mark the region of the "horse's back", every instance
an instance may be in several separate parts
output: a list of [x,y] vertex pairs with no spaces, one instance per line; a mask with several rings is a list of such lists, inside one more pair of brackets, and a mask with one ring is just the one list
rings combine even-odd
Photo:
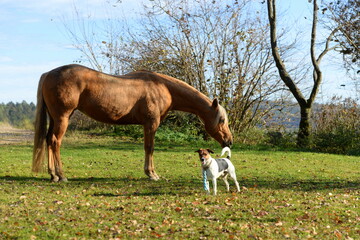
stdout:
[[78,65],[67,65],[55,69],[48,72],[43,84],[43,92],[45,101],[49,107],[54,106],[51,114],[60,114],[61,110],[66,114],[70,114],[76,109],[78,109],[94,119],[102,122],[122,124],[142,124],[144,117],[162,115],[166,114],[171,105],[171,97],[169,91],[163,83],[161,79],[156,77],[154,73],[145,71],[135,72],[119,77],[106,74]]

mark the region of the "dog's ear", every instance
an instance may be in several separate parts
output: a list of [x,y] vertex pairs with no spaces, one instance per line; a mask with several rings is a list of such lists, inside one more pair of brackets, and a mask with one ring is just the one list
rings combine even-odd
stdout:
[[198,153],[200,152],[200,148],[199,150],[194,151]]
[[207,149],[208,152],[210,153],[214,153],[211,149]]

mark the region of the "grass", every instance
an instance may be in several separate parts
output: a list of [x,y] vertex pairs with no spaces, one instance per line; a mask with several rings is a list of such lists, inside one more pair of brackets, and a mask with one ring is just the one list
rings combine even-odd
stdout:
[[[202,189],[200,166],[195,150],[200,147],[212,147],[218,153],[221,149],[212,142],[207,146],[199,143],[178,145],[173,143],[162,144],[158,143],[155,148],[155,162],[158,174],[163,178],[156,182],[149,181],[143,174],[143,148],[141,143],[126,142],[120,139],[104,137],[69,136],[63,143],[62,154],[65,172],[70,181],[66,183],[50,183],[47,174],[34,175],[30,170],[32,150],[30,144],[0,145],[0,239],[196,239],[360,239],[360,208],[359,204],[360,188],[360,157],[288,151],[256,150],[234,146],[232,160],[237,170],[237,175],[242,189],[241,193],[226,192],[224,183],[219,181],[218,196],[206,195]],[[230,191],[236,188],[230,180]]]

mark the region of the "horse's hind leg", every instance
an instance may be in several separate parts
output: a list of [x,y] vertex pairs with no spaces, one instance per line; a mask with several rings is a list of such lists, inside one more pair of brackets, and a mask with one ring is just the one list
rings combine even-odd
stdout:
[[[60,154],[60,149],[62,141],[62,139],[65,133],[68,126],[68,122],[69,118],[67,117],[61,117],[61,118],[53,120],[53,126],[51,130],[48,135],[48,139],[49,161],[49,172],[51,176],[52,181],[56,182],[59,181],[67,181],[66,177],[64,176]],[[50,123],[50,128],[51,126],[51,121]]]
[[51,177],[51,181],[57,182],[58,180],[59,182],[59,177],[56,175],[55,170],[54,160],[53,143],[53,134],[54,122],[52,118],[50,116],[50,120],[49,129],[47,135],[47,139],[48,157],[48,173],[49,173]]

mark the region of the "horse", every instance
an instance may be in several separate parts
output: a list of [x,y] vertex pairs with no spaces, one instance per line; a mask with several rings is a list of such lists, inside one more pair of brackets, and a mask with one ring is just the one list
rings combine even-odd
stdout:
[[225,109],[221,106],[216,98],[212,101],[203,94],[185,82],[169,76],[149,71],[137,71],[119,76],[110,75],[76,64],[72,64],[56,68],[41,75],[38,86],[32,169],[36,173],[42,169],[47,153],[48,165],[48,172],[53,182],[67,181],[63,171],[60,155],[60,149],[63,137],[67,129],[70,116],[77,110],[98,121],[110,124],[134,124],[143,126],[145,158],[144,170],[146,175],[152,180],[157,180],[160,178],[155,171],[153,156],[155,134],[161,122],[166,116],[169,111],[176,110],[192,113],[198,116],[204,124],[206,131],[223,147],[232,145],[233,138],[228,125],[228,119]]

